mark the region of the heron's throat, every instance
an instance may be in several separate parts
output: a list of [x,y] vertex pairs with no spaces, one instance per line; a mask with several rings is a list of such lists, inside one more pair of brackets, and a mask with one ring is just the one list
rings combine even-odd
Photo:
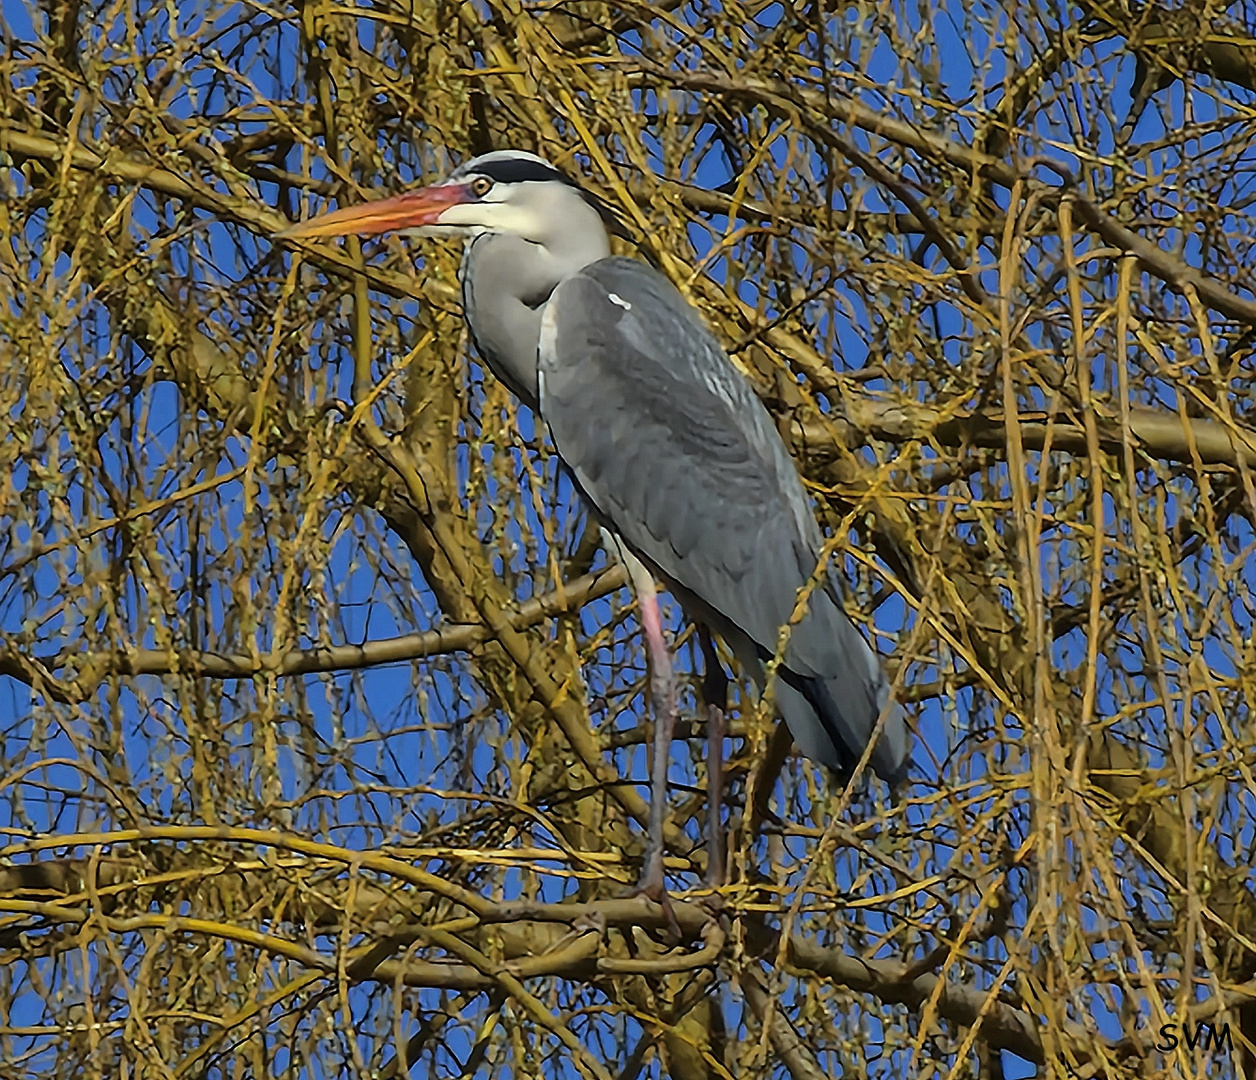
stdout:
[[538,396],[537,353],[542,313],[555,288],[568,274],[578,272],[579,266],[567,273],[564,265],[553,260],[536,244],[507,234],[483,234],[467,245],[461,272],[465,316],[475,347],[494,375],[525,404],[536,410]]
[[530,216],[536,228],[529,237],[505,233],[486,233],[469,242],[462,266],[463,296],[466,319],[476,346],[493,373],[526,404],[535,410],[538,396],[537,355],[542,315],[553,292],[561,283],[611,253],[606,231],[596,212],[575,192],[536,191]]

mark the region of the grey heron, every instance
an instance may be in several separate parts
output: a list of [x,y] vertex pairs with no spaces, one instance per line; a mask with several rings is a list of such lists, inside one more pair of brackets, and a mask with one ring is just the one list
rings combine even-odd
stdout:
[[[495,375],[541,417],[570,476],[628,565],[649,655],[655,726],[648,847],[639,890],[665,900],[662,835],[675,693],[653,578],[660,577],[696,624],[722,637],[758,686],[801,590],[815,574],[824,542],[804,488],[767,409],[698,315],[663,275],[640,260],[611,256],[608,232],[621,229],[609,206],[548,162],[530,153],[506,149],[475,157],[433,186],[317,216],[280,234],[306,238],[394,231],[464,236],[467,242],[460,273],[465,316],[475,346]],[[844,612],[837,570],[826,567],[791,633],[777,673],[776,705],[802,754],[848,776],[859,762],[884,711],[870,764],[891,785],[902,779],[908,758],[909,734],[875,652]],[[704,638],[707,673],[720,662]],[[723,708],[709,701],[713,720]]]

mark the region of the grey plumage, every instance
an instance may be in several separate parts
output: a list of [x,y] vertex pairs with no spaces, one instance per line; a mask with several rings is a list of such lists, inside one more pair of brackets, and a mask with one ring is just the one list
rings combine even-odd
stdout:
[[[565,179],[523,181],[521,199],[540,220],[532,239],[490,231],[469,240],[461,272],[466,318],[478,350],[494,373],[547,423],[560,457],[596,513],[678,598],[691,616],[724,638],[758,686],[800,589],[815,572],[823,540],[796,470],[765,408],[694,310],[662,275],[641,261],[607,256],[606,210]],[[837,572],[831,568],[812,593],[807,613],[791,634],[775,689],[778,708],[802,753],[844,774],[854,769],[890,693],[877,655],[845,614]],[[910,743],[901,710],[893,704],[870,763],[880,777],[895,783],[904,773]],[[495,163],[476,158],[457,174],[468,177]]]
[[509,276],[511,265],[527,253],[511,251],[513,247],[527,246],[525,241],[506,235],[485,234],[472,239],[467,243],[459,273],[464,311],[481,313],[474,319],[468,315],[467,322],[474,346],[498,379],[528,407],[536,411],[538,402],[536,349],[543,307],[552,292],[553,285],[539,293],[539,302],[531,304],[505,291],[503,279]]
[[[468,161],[440,185],[320,216],[285,231],[290,236],[369,234],[393,230],[468,236],[461,276],[466,317],[477,348],[493,372],[547,423],[560,456],[589,503],[623,548],[664,579],[692,617],[725,638],[751,676],[762,683],[764,662],[775,651],[779,629],[791,617],[797,594],[815,571],[823,540],[802,485],[764,406],[695,312],[663,276],[640,261],[611,257],[606,230],[621,231],[612,209],[538,156],[515,151],[499,151]],[[870,762],[880,777],[896,782],[905,770],[910,743],[902,711],[893,703],[877,655],[843,612],[840,576],[831,568],[810,597],[809,609],[791,634],[775,687],[778,706],[803,754],[846,773],[861,757],[880,712],[890,709]],[[652,664],[670,669],[647,576],[634,566],[633,582],[653,624]],[[661,817],[651,818],[651,888],[662,889]],[[671,721],[657,726],[665,753]],[[665,762],[655,787],[665,787]]]
[[[822,539],[797,472],[765,408],[690,306],[664,277],[643,263],[622,257],[595,261],[557,286],[543,314],[539,353],[540,407],[558,450],[588,500],[647,566],[661,574],[692,616],[725,638],[758,684],[763,682],[763,662],[774,654],[780,627],[790,619],[797,593],[815,572]],[[890,694],[878,658],[843,611],[837,574],[830,569],[812,592],[807,613],[791,633],[775,689],[778,707],[802,753],[846,774],[857,762]],[[894,705],[870,762],[888,782],[901,778],[909,741],[901,711]]]

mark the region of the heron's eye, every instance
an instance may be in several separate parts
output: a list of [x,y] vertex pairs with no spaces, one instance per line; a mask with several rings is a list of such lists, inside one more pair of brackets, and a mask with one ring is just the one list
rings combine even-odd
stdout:
[[489,179],[481,176],[474,179],[470,186],[471,190],[476,197],[483,197],[493,188],[493,182]]

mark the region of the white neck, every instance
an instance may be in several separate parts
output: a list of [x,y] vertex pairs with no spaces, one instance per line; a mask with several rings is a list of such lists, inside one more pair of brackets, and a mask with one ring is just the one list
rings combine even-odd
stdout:
[[601,218],[576,190],[540,186],[519,213],[528,215],[528,236],[489,232],[469,241],[462,267],[463,295],[466,318],[477,347],[492,371],[526,404],[535,409],[538,394],[536,368],[541,315],[553,290],[563,281],[610,254],[609,242]]

